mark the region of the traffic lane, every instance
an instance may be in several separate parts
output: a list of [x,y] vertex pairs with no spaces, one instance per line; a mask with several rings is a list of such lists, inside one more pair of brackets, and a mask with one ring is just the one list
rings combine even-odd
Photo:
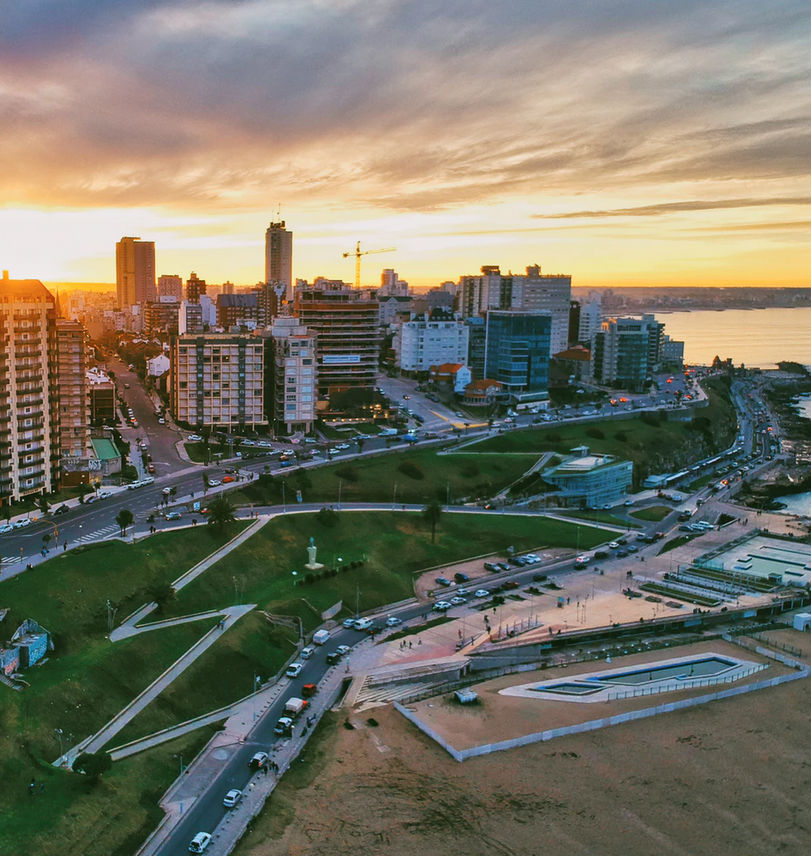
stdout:
[[[188,844],[197,832],[204,831],[212,832],[229,811],[221,804],[225,794],[230,788],[238,788],[244,791],[256,773],[248,767],[250,760],[257,751],[273,752],[274,747],[285,742],[288,738],[281,738],[273,732],[277,721],[284,713],[284,705],[292,697],[301,695],[301,687],[305,682],[319,683],[330,667],[326,662],[326,655],[339,644],[356,644],[366,636],[358,631],[342,630],[332,636],[329,642],[317,648],[310,660],[300,660],[304,667],[298,678],[291,680],[286,690],[263,712],[258,715],[257,723],[245,744],[230,757],[221,771],[189,809],[158,852],[164,856],[179,856],[188,852]],[[303,728],[307,717],[295,721],[294,730]],[[338,664],[347,662],[343,658]]]

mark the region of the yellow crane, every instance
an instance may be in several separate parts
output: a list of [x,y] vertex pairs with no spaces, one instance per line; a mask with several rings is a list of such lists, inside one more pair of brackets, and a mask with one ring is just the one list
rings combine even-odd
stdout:
[[395,251],[396,248],[388,248],[373,250],[361,251],[360,246],[360,241],[358,241],[355,250],[342,253],[344,259],[353,256],[355,257],[355,279],[354,284],[356,288],[360,288],[361,270],[361,257],[365,255]]

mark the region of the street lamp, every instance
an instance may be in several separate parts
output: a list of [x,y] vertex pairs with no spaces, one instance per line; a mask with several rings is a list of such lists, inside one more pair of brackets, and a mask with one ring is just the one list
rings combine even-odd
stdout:
[[291,572],[293,579],[293,587],[295,587],[296,583],[297,571],[293,570]]

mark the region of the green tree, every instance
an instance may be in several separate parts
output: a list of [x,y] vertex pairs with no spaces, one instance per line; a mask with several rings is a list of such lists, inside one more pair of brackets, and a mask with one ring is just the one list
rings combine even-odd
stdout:
[[162,611],[165,606],[175,599],[176,595],[176,591],[170,583],[166,582],[158,582],[147,588],[147,596],[158,605],[159,611]]
[[435,540],[435,534],[436,528],[441,518],[443,512],[441,504],[436,500],[431,500],[424,508],[422,514],[423,518],[431,527],[432,544]]
[[84,752],[78,755],[74,761],[72,767],[73,771],[86,775],[94,782],[98,780],[103,774],[111,768],[112,764],[112,760],[110,756],[107,752],[88,753]]
[[221,494],[214,499],[209,505],[208,525],[214,531],[219,533],[229,524],[235,520],[234,509],[231,503],[226,496]]
[[133,524],[134,520],[134,514],[128,509],[123,509],[115,516],[115,522],[119,525],[122,537],[126,535],[126,531],[129,526]]
[[49,508],[49,504],[47,499],[44,494],[37,497],[37,505],[40,511],[43,515],[48,513]]
[[87,484],[82,484],[78,486],[79,496],[79,500],[80,504],[84,504],[84,499],[86,495],[93,492],[93,488]]

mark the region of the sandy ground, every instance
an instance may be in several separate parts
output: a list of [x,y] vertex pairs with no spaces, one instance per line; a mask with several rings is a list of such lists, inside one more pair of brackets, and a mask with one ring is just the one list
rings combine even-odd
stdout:
[[[807,854],[811,845],[811,752],[808,737],[811,714],[811,678],[786,686],[646,720],[457,763],[390,708],[372,711],[379,725],[371,728],[364,714],[352,716],[356,729],[343,728],[344,714],[338,714],[319,733],[293,776],[282,784],[238,851],[239,856],[302,856],[306,854],[401,856],[462,852],[466,856],[572,856],[651,856],[656,853],[686,856],[754,856],[758,854]],[[811,653],[811,637],[786,630],[773,636]]]

